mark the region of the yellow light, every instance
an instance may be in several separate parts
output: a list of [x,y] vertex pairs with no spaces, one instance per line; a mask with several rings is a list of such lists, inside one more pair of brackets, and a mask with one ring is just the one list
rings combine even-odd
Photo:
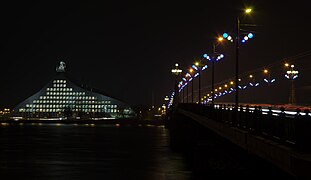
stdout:
[[264,73],[268,73],[268,70],[266,69],[264,69]]
[[286,66],[284,67],[289,67],[289,64],[287,63],[283,64]]
[[251,8],[247,8],[245,11],[245,13],[249,14],[250,12],[251,14],[252,9]]
[[241,79],[238,79],[238,81],[241,81]]
[[198,66],[199,66],[199,62],[195,62],[195,65]]
[[219,90],[215,89],[215,93],[216,92]]
[[192,67],[191,69],[190,67],[189,72],[192,73],[193,71]]
[[210,96],[210,94],[207,94],[207,96]]
[[233,85],[235,83],[232,81],[230,81],[230,84]]
[[253,78],[253,75],[249,75],[249,78]]
[[223,41],[224,38],[222,37],[218,37],[218,41],[220,42]]
[[226,88],[229,86],[226,84],[223,86]]
[[223,89],[221,88],[223,87],[219,87],[219,90]]

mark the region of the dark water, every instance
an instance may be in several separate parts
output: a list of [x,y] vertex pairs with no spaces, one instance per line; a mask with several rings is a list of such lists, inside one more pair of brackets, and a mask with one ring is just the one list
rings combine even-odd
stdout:
[[169,131],[162,126],[132,126],[100,125],[68,125],[58,124],[44,125],[40,124],[26,125],[16,125],[0,124],[0,179],[107,179],[148,179],[152,180],[171,179],[181,180],[186,179],[193,179],[193,175],[183,156],[183,155],[171,151],[169,147]]
[[87,124],[83,125],[67,124],[19,124],[11,125],[0,122],[0,179],[69,179],[120,179],[173,180],[206,179],[210,180],[215,179],[268,179],[272,178],[281,179],[294,179],[278,169],[263,161],[250,156],[227,143],[222,143],[220,138],[212,134],[206,132],[199,137],[207,136],[189,153],[178,153],[170,149],[169,134],[168,130],[164,126],[144,125],[101,125]]

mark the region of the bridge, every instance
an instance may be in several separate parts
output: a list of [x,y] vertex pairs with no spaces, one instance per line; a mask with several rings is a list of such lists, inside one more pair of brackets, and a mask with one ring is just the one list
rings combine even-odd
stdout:
[[[195,147],[202,143],[201,132],[209,132],[215,136],[219,137],[228,143],[238,148],[246,154],[253,155],[271,164],[285,172],[295,177],[303,179],[311,179],[311,138],[310,93],[302,93],[298,94],[301,100],[297,101],[296,95],[297,95],[295,84],[301,71],[306,75],[309,71],[309,67],[307,61],[305,61],[306,65],[301,60],[306,57],[310,56],[311,52],[307,51],[298,55],[282,59],[278,61],[260,68],[242,73],[236,73],[236,76],[215,83],[214,74],[214,63],[220,59],[212,58],[205,54],[204,58],[186,68],[183,75],[177,63],[172,71],[175,76],[175,89],[172,93],[167,105],[166,124],[170,130],[172,147],[183,150]],[[273,100],[273,97],[280,94],[286,94],[283,98],[282,103]],[[258,97],[264,98],[264,102],[253,100]],[[300,66],[300,71],[297,71],[296,63]]]
[[171,146],[177,148],[193,148],[198,145],[203,138],[197,135],[201,133],[197,131],[208,131],[224,139],[228,142],[239,148],[245,153],[257,156],[295,177],[306,179],[311,178],[311,145],[310,141],[311,137],[311,118],[307,109],[303,116],[299,111],[294,115],[286,114],[283,108],[277,113],[271,107],[268,111],[264,111],[259,107],[240,107],[236,110],[234,105],[203,105],[187,103],[180,103],[169,111],[166,117],[166,124],[170,131],[171,135]]

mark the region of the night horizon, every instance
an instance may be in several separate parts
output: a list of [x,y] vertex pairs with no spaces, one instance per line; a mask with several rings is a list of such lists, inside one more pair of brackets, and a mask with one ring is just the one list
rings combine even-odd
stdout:
[[[164,97],[170,95],[173,91],[174,78],[170,71],[177,62],[185,72],[195,60],[201,59],[203,54],[212,52],[211,47],[215,37],[225,32],[234,31],[236,18],[244,7],[254,7],[254,14],[250,17],[242,17],[244,22],[258,24],[252,29],[255,35],[254,39],[241,47],[240,54],[241,63],[240,68],[241,73],[264,67],[279,61],[287,57],[295,56],[301,53],[309,52],[310,36],[307,35],[311,28],[308,22],[305,2],[292,4],[288,2],[275,3],[248,1],[230,2],[222,1],[206,3],[198,2],[192,4],[181,2],[177,3],[151,2],[128,2],[119,4],[115,2],[46,2],[23,2],[19,4],[7,3],[2,14],[5,33],[2,34],[3,53],[1,54],[3,70],[1,73],[3,88],[1,88],[1,108],[12,108],[16,105],[42,88],[55,74],[55,68],[61,60],[67,64],[67,72],[78,82],[99,89],[132,105],[162,105]],[[227,42],[217,47],[218,51],[226,55],[216,66],[216,83],[234,77],[234,45]],[[310,74],[308,70],[310,56],[306,56],[294,62],[301,74],[297,82],[297,88],[308,88],[310,84],[307,79]],[[273,101],[286,103],[288,92],[283,92]],[[209,70],[206,70],[204,82],[207,88],[210,83]],[[286,89],[287,85],[283,83],[278,89],[273,90],[275,95],[281,89]],[[233,96],[223,100],[224,101],[233,101]],[[260,91],[264,96],[269,92]],[[258,98],[258,103],[264,99]],[[304,89],[300,92],[309,92]]]
[[174,179],[182,180],[203,179],[302,179],[311,179],[311,47],[310,2],[304,0],[290,1],[221,0],[215,1],[121,1],[110,0],[80,1],[36,0],[19,2],[11,1],[2,4],[0,13],[1,21],[1,57],[0,122],[0,177],[7,179]]

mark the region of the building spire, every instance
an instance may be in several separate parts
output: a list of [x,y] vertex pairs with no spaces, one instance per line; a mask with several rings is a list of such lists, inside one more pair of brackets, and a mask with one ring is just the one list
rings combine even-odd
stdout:
[[60,62],[60,63],[58,67],[56,67],[56,71],[59,72],[65,72],[66,65],[65,62],[61,61]]

